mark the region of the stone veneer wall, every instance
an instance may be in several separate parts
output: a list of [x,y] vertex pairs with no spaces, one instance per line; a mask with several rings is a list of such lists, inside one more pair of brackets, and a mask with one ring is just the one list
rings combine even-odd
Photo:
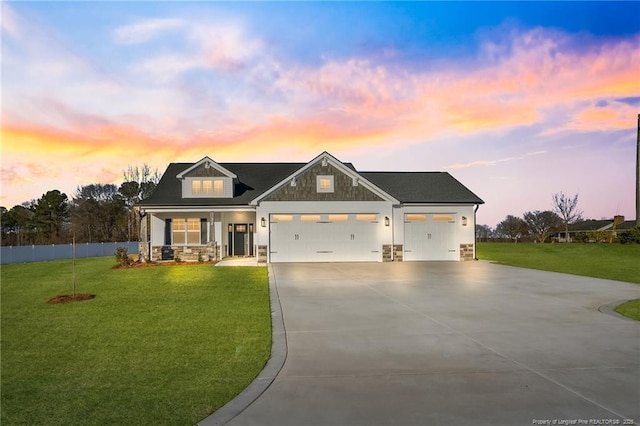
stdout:
[[399,262],[403,261],[403,245],[401,244],[397,245],[394,245],[394,261],[398,261]]
[[461,261],[465,261],[474,260],[474,244],[460,244],[460,259]]
[[[201,254],[203,261],[215,260],[219,259],[220,245],[207,244],[209,245],[187,246],[171,246],[174,253],[174,260],[178,257],[183,261],[198,261]],[[162,246],[152,246],[152,261],[162,261]]]
[[257,252],[257,260],[258,264],[266,264],[267,262],[267,245],[258,245]]
[[147,242],[139,242],[138,245],[138,252],[141,257],[145,260],[149,258],[149,243]]
[[383,262],[391,262],[392,260],[392,248],[390,244],[383,244]]

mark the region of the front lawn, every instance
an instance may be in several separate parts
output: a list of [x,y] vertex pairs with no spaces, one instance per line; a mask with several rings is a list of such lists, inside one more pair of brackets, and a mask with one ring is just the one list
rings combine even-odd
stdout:
[[631,300],[620,305],[615,309],[616,312],[622,315],[635,320],[640,321],[640,299],[634,299],[636,300]]
[[640,283],[640,245],[636,244],[629,245],[615,244],[560,244],[506,243],[477,243],[477,255],[479,259],[491,260],[502,264],[514,266],[602,278],[636,283]]
[[78,292],[97,294],[93,300],[52,305],[46,303],[52,296],[71,293],[71,260],[1,266],[1,424],[60,425],[78,424],[159,425],[192,425],[223,405],[246,387],[260,372],[270,355],[271,331],[267,268],[215,267],[211,265],[175,266],[113,270],[114,258],[94,258],[77,260]]

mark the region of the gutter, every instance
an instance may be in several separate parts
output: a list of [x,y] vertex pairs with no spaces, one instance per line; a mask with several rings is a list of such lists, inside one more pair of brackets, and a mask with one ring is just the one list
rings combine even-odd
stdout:
[[477,254],[477,241],[476,230],[475,228],[477,224],[476,219],[477,221],[477,212],[481,204],[477,204],[475,209],[474,210],[474,244],[473,248],[474,252],[474,260],[478,261]]

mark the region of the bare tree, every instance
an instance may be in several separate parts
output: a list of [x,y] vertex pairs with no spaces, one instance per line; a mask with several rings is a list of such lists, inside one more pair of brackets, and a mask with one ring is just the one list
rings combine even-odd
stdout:
[[562,219],[564,223],[566,241],[569,242],[568,225],[574,223],[582,219],[582,211],[578,210],[577,206],[578,202],[578,193],[572,198],[566,195],[562,192],[552,195],[554,212],[558,214]]
[[129,241],[137,239],[143,218],[136,213],[135,204],[151,195],[161,177],[158,169],[151,170],[150,166],[145,163],[140,169],[138,166],[130,166],[125,170],[123,170],[123,175],[124,181],[120,187],[119,191],[123,198],[128,211],[127,226],[127,235]]

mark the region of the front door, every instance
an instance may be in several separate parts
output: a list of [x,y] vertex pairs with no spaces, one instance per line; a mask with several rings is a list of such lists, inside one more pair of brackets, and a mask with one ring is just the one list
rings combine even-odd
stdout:
[[243,256],[247,254],[246,251],[248,233],[247,224],[234,224],[233,251],[233,255],[238,256]]

